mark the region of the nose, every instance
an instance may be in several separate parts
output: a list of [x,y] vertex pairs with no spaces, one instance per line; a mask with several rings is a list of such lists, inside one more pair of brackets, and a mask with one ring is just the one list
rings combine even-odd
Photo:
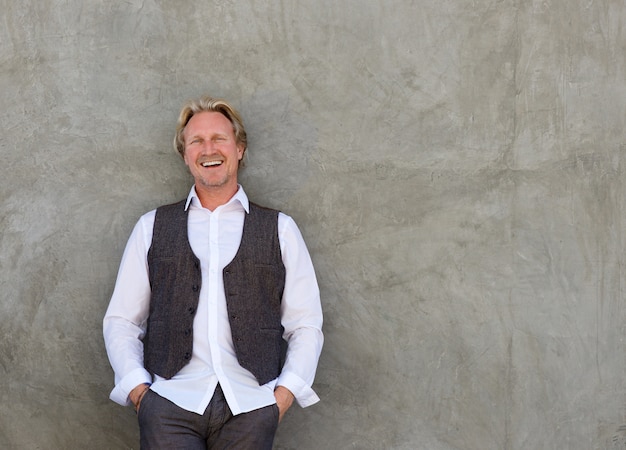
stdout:
[[203,142],[202,149],[203,153],[212,153],[214,150],[214,143],[210,140],[206,140]]

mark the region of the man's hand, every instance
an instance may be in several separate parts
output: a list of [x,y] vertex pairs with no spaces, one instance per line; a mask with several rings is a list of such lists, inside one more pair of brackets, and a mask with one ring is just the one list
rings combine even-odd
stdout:
[[138,413],[140,405],[142,399],[151,386],[146,383],[137,386],[131,390],[129,394],[129,398]]
[[279,424],[282,419],[284,415],[289,408],[292,404],[294,400],[294,396],[291,391],[286,388],[282,386],[277,386],[274,392],[274,394],[279,411]]

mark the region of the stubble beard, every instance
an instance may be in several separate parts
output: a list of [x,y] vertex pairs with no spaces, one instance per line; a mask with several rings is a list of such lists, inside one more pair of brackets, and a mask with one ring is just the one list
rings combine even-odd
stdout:
[[[198,176],[195,181],[199,186],[205,189],[210,190],[217,190],[228,187],[231,183],[236,186],[236,178],[232,175],[228,173],[217,179],[203,176]],[[235,183],[232,183],[233,178],[235,179]]]

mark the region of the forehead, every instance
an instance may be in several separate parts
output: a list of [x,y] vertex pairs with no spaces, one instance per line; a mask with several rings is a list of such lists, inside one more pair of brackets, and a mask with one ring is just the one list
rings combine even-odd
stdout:
[[226,116],[218,112],[200,112],[193,115],[185,127],[183,134],[187,136],[199,134],[210,134],[217,133],[234,135],[233,126]]

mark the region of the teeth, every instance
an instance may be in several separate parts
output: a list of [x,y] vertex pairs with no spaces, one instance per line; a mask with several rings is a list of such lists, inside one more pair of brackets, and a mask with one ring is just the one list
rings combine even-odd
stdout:
[[214,166],[221,165],[222,162],[220,161],[205,161],[207,162],[203,162],[200,164],[204,167],[209,167]]

